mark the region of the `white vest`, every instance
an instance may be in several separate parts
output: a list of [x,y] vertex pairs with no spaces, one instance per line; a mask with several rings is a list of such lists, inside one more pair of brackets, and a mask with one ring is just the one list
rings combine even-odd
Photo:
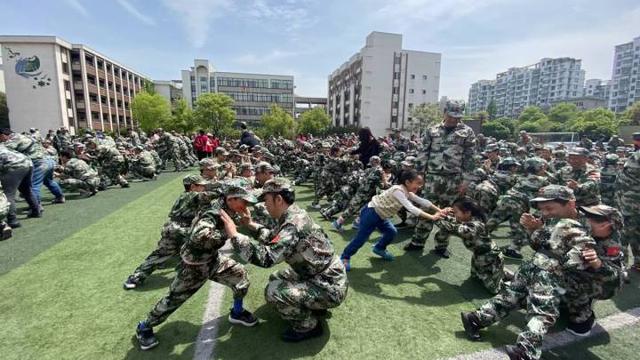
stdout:
[[398,213],[398,211],[404,206],[393,196],[393,192],[398,191],[402,191],[406,194],[404,188],[400,185],[395,185],[379,194],[374,196],[368,204],[369,207],[373,208],[378,215],[383,219],[387,219],[392,217]]

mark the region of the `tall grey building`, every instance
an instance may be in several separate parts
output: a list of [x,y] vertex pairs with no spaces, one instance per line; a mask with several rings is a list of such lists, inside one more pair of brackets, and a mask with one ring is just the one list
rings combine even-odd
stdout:
[[[581,69],[581,60],[572,58],[543,58],[538,63],[523,67],[514,67],[497,74],[493,88],[486,86],[484,90],[479,82],[474,83],[470,92],[469,102],[474,102],[474,108],[471,112],[486,110],[486,106],[493,100],[496,105],[496,117],[517,117],[526,106],[533,106],[548,107],[557,102],[583,96],[584,89],[585,71]],[[482,99],[483,107],[476,105],[480,103],[478,99]]]
[[627,107],[640,100],[640,62],[640,37],[636,37],[633,41],[616,46],[613,63],[611,87],[611,95],[609,101],[609,108],[615,112],[621,112],[625,111]]
[[592,97],[605,100],[608,102],[610,97],[611,84],[611,80],[591,79],[585,80],[584,96],[588,97]]
[[328,79],[328,112],[335,126],[353,125],[370,128],[375,136],[381,136],[394,129],[403,130],[410,126],[410,112],[413,107],[425,103],[437,103],[438,99],[440,72],[441,54],[428,52],[402,49],[402,34],[372,32],[367,36],[365,46],[331,74]]
[[494,80],[479,80],[471,85],[471,88],[469,92],[469,96],[468,103],[466,107],[466,111],[470,114],[486,110],[489,104],[494,98],[494,92],[496,81]]
[[182,70],[182,88],[183,96],[191,108],[202,93],[223,93],[233,98],[235,102],[233,107],[236,112],[236,120],[256,124],[261,120],[262,115],[267,114],[272,103],[278,105],[293,116],[294,112],[294,77],[287,75],[253,74],[243,73],[219,72],[214,70],[207,59],[194,59],[194,66],[187,70]]

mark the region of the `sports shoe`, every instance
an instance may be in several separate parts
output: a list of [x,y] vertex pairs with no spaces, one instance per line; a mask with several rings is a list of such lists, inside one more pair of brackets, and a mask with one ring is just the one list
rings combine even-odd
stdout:
[[238,324],[249,327],[255,326],[258,322],[258,320],[252,313],[245,309],[239,314],[234,313],[233,309],[231,309],[228,319],[230,323],[234,324]]
[[123,284],[123,288],[126,290],[134,289],[139,286],[143,284],[143,280],[138,278],[131,274]]
[[345,269],[347,272],[351,270],[350,261],[350,259],[343,259],[345,258],[341,259],[342,262],[345,268]]
[[566,330],[570,333],[576,336],[583,337],[589,336],[592,328],[596,325],[595,319],[595,315],[593,313],[588,319],[581,323],[577,323],[569,321]]
[[385,249],[383,250],[378,248],[374,245],[372,248],[372,252],[377,255],[381,257],[383,259],[387,261],[392,261],[394,260],[394,256],[389,252]]
[[504,251],[503,249],[503,253],[506,257],[514,259],[521,260],[523,259],[523,255],[518,252],[517,250],[511,249],[505,249]]
[[42,211],[38,210],[37,212],[31,211],[27,214],[27,218],[41,218],[42,216]]
[[343,225],[337,222],[337,220],[335,220],[331,222],[331,225],[333,229],[341,233],[343,232]]
[[515,345],[508,345],[505,347],[505,351],[509,357],[510,360],[531,360],[532,358],[527,355],[525,351],[521,346]]
[[431,250],[431,253],[446,259],[449,259],[451,255],[451,254],[448,249],[440,249],[436,248],[436,249]]
[[298,342],[309,339],[321,336],[323,334],[323,330],[322,326],[319,321],[314,328],[308,331],[304,332],[299,332],[293,329],[294,328],[289,328],[283,333],[281,337],[283,341],[288,342]]
[[310,207],[313,209],[319,210],[320,208],[321,210],[321,205],[318,203],[312,203]]
[[406,251],[420,251],[424,249],[424,245],[414,244],[414,243],[410,241],[402,248]]
[[159,343],[154,334],[152,327],[148,325],[147,321],[140,321],[136,329],[136,337],[140,346],[141,350],[148,350],[158,345]]
[[12,223],[8,223],[8,226],[12,228],[13,229],[20,228],[22,226],[20,222],[19,222],[16,221]]
[[12,237],[12,229],[8,224],[4,223],[0,223],[1,233],[0,240],[6,240]]
[[476,314],[472,312],[461,312],[461,319],[465,332],[470,340],[475,341],[480,340],[480,336],[479,331],[482,327],[480,326],[480,322]]
[[52,201],[53,204],[62,204],[66,202],[65,197],[63,196],[59,197],[58,197],[53,200]]

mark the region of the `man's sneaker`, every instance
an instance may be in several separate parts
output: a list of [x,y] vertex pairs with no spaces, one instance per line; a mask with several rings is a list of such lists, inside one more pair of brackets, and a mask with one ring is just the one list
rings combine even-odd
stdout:
[[479,332],[482,327],[480,326],[480,322],[476,314],[472,312],[461,312],[461,319],[465,332],[470,340],[475,341],[480,340],[480,336]]
[[319,321],[314,328],[308,331],[304,332],[298,332],[292,328],[288,328],[281,336],[283,341],[288,342],[298,342],[309,339],[321,336],[323,334],[323,330],[322,326]]
[[143,281],[131,274],[123,284],[123,288],[126,290],[134,289],[142,284]]
[[424,249],[424,245],[416,244],[410,241],[402,248],[406,251],[421,251]]
[[27,218],[41,218],[42,216],[42,211],[38,210],[39,211],[32,211],[27,214]]
[[152,327],[147,324],[146,321],[141,321],[138,325],[136,329],[136,337],[140,346],[141,350],[148,350],[158,345],[159,343],[154,334]]
[[444,258],[449,259],[451,255],[451,253],[447,250],[449,249],[440,249],[436,248],[436,249],[431,250],[431,253],[441,257]]
[[53,200],[52,201],[53,204],[62,204],[66,202],[65,197],[63,196],[59,197],[58,197]]
[[245,309],[239,314],[234,313],[233,309],[231,309],[228,319],[230,323],[234,324],[238,324],[249,327],[255,326],[258,322],[258,320],[252,313]]
[[532,358],[527,355],[525,351],[521,346],[515,345],[508,345],[505,347],[505,351],[509,357],[510,360],[531,360]]
[[522,254],[520,254],[517,250],[511,249],[508,248],[508,249],[503,250],[503,253],[506,257],[514,259],[522,260],[523,258]]
[[317,210],[321,209],[321,205],[318,203],[314,203],[313,205],[312,203],[310,207],[313,209],[316,209]]
[[394,260],[394,256],[389,252],[386,249],[384,250],[378,248],[374,245],[372,248],[372,252],[377,255],[381,257],[383,259],[387,261],[392,261]]
[[331,225],[333,229],[341,233],[343,232],[343,225],[337,222],[339,221],[335,220],[331,222]]
[[591,330],[596,324],[595,320],[595,316],[592,312],[592,315],[588,319],[581,323],[577,323],[569,321],[569,323],[566,330],[570,333],[576,336],[583,337],[590,336]]
[[343,259],[345,258],[341,259],[341,260],[344,266],[346,271],[349,272],[351,269],[350,263],[350,259]]
[[2,232],[0,238],[0,240],[6,240],[12,237],[12,229],[8,224],[4,223],[0,223],[1,230]]

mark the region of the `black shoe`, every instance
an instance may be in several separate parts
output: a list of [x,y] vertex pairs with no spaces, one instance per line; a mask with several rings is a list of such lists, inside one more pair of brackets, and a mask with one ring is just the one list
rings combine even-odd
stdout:
[[414,244],[414,243],[410,241],[410,242],[406,244],[403,248],[406,251],[421,251],[424,249],[424,245],[422,245]]
[[52,200],[52,204],[62,204],[66,202],[64,201],[66,201],[64,196],[60,196],[62,197],[54,198],[56,199]]
[[238,324],[249,327],[255,326],[258,322],[258,320],[250,311],[244,310],[239,314],[235,314],[231,308],[228,319],[230,323],[234,324]]
[[32,211],[28,213],[27,218],[41,218],[42,216],[42,211],[38,211],[36,212]]
[[20,228],[22,226],[21,223],[20,223],[16,221],[17,222],[9,223],[7,224],[13,229]]
[[431,252],[431,253],[441,257],[444,258],[449,259],[451,255],[451,253],[447,250],[449,249],[433,249]]
[[531,359],[526,353],[523,348],[517,345],[508,345],[505,347],[505,351],[509,357],[510,360],[531,360]]
[[475,341],[480,340],[480,336],[479,332],[481,328],[479,319],[475,313],[471,312],[461,312],[461,320],[464,326],[465,332],[470,340]]
[[123,284],[123,288],[126,290],[134,289],[139,286],[143,284],[143,280],[138,278],[131,274]]
[[595,316],[592,312],[592,315],[585,321],[580,323],[576,323],[571,321],[570,320],[566,330],[572,334],[576,336],[583,337],[590,336],[591,330],[596,324],[595,320]]
[[8,224],[2,223],[1,225],[0,223],[1,233],[0,240],[6,240],[12,237],[12,229]]
[[146,321],[141,321],[138,325],[136,329],[136,337],[139,343],[141,350],[148,350],[158,345],[159,343],[154,334],[152,327],[147,324]]
[[298,342],[309,339],[321,336],[323,334],[323,330],[322,326],[319,321],[316,326],[312,329],[308,331],[304,332],[300,332],[296,331],[292,328],[288,328],[281,336],[282,340],[286,342]]
[[509,258],[521,260],[523,259],[523,257],[517,250],[511,249],[507,249],[503,250],[503,252],[504,255]]

